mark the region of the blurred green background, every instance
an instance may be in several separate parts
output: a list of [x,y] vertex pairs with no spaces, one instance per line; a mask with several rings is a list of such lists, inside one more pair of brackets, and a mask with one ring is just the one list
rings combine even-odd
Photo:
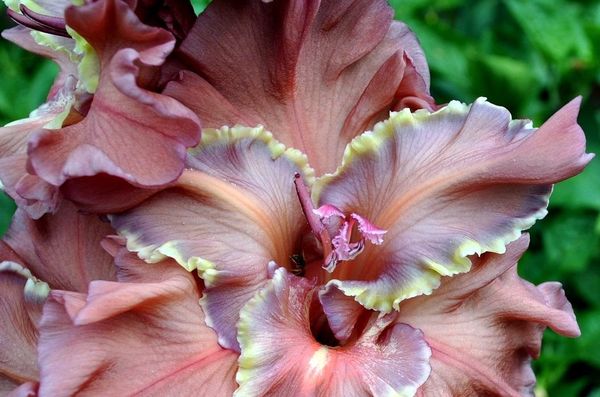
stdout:
[[[485,96],[492,102],[507,107],[516,118],[531,118],[537,126],[576,95],[583,95],[584,101],[579,120],[587,134],[590,152],[600,153],[600,1],[526,0],[390,0],[398,18],[408,23],[420,39],[428,59],[432,74],[432,94],[440,104],[455,98],[469,103],[479,96]],[[556,186],[547,218],[537,223],[531,231],[532,245],[518,267],[522,276],[537,284],[549,280],[561,280],[575,309],[583,335],[577,339],[562,338],[547,330],[541,359],[534,363],[538,381],[537,396],[600,396],[600,159],[595,159],[583,174]],[[0,124],[24,117],[44,100],[57,69],[53,64],[24,52],[7,42],[0,44]],[[15,205],[2,194],[0,200],[0,233],[5,232]],[[2,29],[11,25],[1,7],[0,25]],[[194,1],[196,10],[200,11],[207,1]]]

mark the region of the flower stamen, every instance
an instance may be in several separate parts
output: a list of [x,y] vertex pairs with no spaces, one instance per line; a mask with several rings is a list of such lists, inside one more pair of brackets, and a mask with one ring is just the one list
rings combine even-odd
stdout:
[[[355,213],[348,215],[333,205],[325,204],[318,208],[314,208],[308,189],[303,182],[300,174],[296,172],[294,182],[297,194],[304,214],[314,234],[321,241],[324,261],[322,267],[329,273],[333,273],[339,261],[348,261],[353,260],[365,249],[365,241],[369,240],[372,244],[379,245],[383,244],[383,236],[387,231],[379,228],[363,217]],[[330,218],[339,218],[343,220],[335,236],[332,240],[325,224]],[[358,241],[352,242],[352,233],[356,225],[361,237]]]
[[315,209],[312,202],[308,189],[304,183],[300,174],[295,172],[294,179],[294,183],[301,206],[303,212],[313,233],[321,242],[323,249],[323,256],[326,262],[329,261],[332,253],[332,245],[331,238],[327,229],[320,219],[315,213]]
[[37,13],[22,4],[20,6],[21,14],[10,9],[7,10],[8,16],[15,22],[30,29],[54,35],[65,37],[70,37],[66,29],[66,24],[64,18],[49,16]]

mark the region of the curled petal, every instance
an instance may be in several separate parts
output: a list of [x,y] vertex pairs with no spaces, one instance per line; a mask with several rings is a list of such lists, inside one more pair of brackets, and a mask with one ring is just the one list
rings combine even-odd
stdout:
[[329,284],[320,290],[318,296],[324,312],[327,318],[328,323],[336,338],[342,344],[351,337],[357,321],[361,315],[367,311],[362,306],[351,297],[345,295],[333,284]]
[[454,102],[432,114],[423,110],[412,113],[405,109],[353,141],[346,150],[343,164],[334,175],[321,177],[312,191],[319,203],[331,203],[346,212],[359,213],[388,232],[382,246],[367,246],[352,266],[347,266],[332,275],[339,280],[337,285],[345,294],[354,296],[365,307],[385,311],[397,309],[402,300],[431,291],[438,286],[441,277],[466,272],[470,267],[469,255],[490,252],[503,253],[506,245],[545,215],[552,184],[580,172],[593,156],[585,153],[585,137],[576,120],[580,100],[576,99],[567,105],[537,130],[524,121],[511,122],[508,110],[479,99],[471,107]]
[[358,222],[358,228],[363,237],[368,240],[372,243],[376,245],[381,245],[383,242],[383,237],[388,231],[381,229],[374,225],[365,218],[357,214],[353,213],[350,216]]
[[224,396],[232,393],[235,387],[234,376],[236,355],[219,347],[214,332],[205,326],[203,312],[198,305],[199,293],[193,277],[171,261],[153,265],[147,265],[130,254],[122,254],[118,260],[123,279],[120,283],[101,281],[91,283],[88,295],[54,290],[45,308],[40,330],[39,358],[41,370],[40,395],[67,396],[79,393],[132,395],[137,393],[146,395],[187,394],[192,390],[200,395]]
[[98,53],[100,68],[100,81],[87,116],[79,123],[54,131],[40,131],[29,143],[29,166],[37,175],[57,186],[74,177],[89,177],[106,174],[123,179],[132,185],[142,187],[161,187],[173,181],[182,173],[187,147],[197,144],[200,131],[199,122],[196,116],[174,99],[152,92],[144,87],[150,67],[161,65],[175,43],[173,37],[164,30],[143,25],[125,3],[117,0],[106,0],[68,9],[66,15],[68,24],[87,40]]
[[323,220],[326,220],[332,217],[337,217],[343,219],[345,218],[345,214],[335,206],[327,204],[325,204],[314,210],[312,211]]
[[159,193],[131,211],[111,217],[113,224],[120,234],[127,238],[127,247],[148,262],[155,262],[167,257],[173,258],[188,271],[197,270],[207,287],[201,302],[207,316],[207,323],[215,329],[223,346],[232,349],[238,349],[234,333],[240,309],[268,279],[268,264],[273,261],[283,266],[292,267],[290,255],[294,253],[302,233],[307,226],[293,184],[296,172],[310,177],[305,158],[296,151],[286,149],[261,128],[234,127],[215,131],[205,131],[202,144],[191,153],[186,170],[173,188]]
[[470,272],[444,279],[441,286],[429,296],[422,296],[403,301],[397,321],[409,324],[422,330],[432,350],[432,374],[420,390],[425,395],[453,396],[460,395],[499,395],[515,397],[532,394],[535,378],[530,366],[531,358],[538,358],[543,330],[548,327],[563,335],[573,337],[580,334],[572,309],[558,283],[546,283],[536,287],[517,276],[516,262],[527,247],[529,239],[526,235],[508,246],[506,254],[500,255],[488,253],[476,260]]
[[30,217],[37,219],[49,212],[56,212],[59,202],[59,196],[58,189],[35,175],[30,175],[26,170],[27,156],[27,142],[33,132],[52,121],[56,114],[51,112],[46,115],[23,120],[15,124],[0,128],[0,179],[5,192],[14,199],[17,205],[28,213]]
[[386,116],[390,110],[402,106],[404,98],[422,98],[420,105],[430,108],[434,105],[428,94],[428,73],[425,59],[412,32],[401,22],[392,22],[393,11],[384,0],[348,0],[313,2],[290,0],[270,2],[251,1],[240,3],[233,0],[213,1],[201,15],[179,49],[179,60],[188,70],[167,86],[165,93],[176,98],[195,111],[207,127],[218,128],[224,125],[266,125],[286,146],[298,148],[307,154],[318,173],[333,171],[341,158],[345,144],[355,136]]
[[234,396],[279,395],[323,396],[328,395],[351,396],[360,395],[387,396],[391,395],[412,396],[429,375],[430,368],[428,363],[430,352],[421,332],[405,324],[397,324],[388,328],[389,321],[384,318],[373,324],[355,343],[334,349],[318,343],[311,334],[309,313],[314,286],[306,280],[293,276],[281,268],[276,271],[272,281],[243,308],[238,326],[238,338],[241,348],[238,372],[235,379],[240,384]]

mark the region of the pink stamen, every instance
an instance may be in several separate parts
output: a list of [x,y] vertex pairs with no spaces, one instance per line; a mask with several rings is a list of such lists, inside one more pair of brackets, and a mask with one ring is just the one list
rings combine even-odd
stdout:
[[[300,174],[295,172],[294,181],[297,194],[304,214],[314,235],[320,240],[323,251],[323,268],[329,273],[333,272],[340,261],[348,261],[353,260],[364,250],[366,239],[377,246],[383,243],[383,236],[387,231],[379,228],[360,215],[352,213],[348,216],[334,205],[325,204],[317,209],[314,208],[308,189],[305,185]],[[333,217],[341,218],[343,221],[336,234],[332,240],[324,223]],[[351,242],[352,233],[356,225],[361,236],[357,242]]]

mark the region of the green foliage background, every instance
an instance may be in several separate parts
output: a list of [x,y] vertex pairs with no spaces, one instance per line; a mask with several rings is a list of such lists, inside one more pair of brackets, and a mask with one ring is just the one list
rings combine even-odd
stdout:
[[[588,138],[590,152],[600,153],[600,1],[534,0],[390,0],[398,18],[408,23],[420,39],[432,70],[432,92],[439,104],[455,99],[470,103],[479,96],[485,96],[492,102],[507,107],[516,118],[531,118],[538,126],[564,104],[577,95],[583,95],[584,101],[579,120]],[[556,186],[548,217],[531,229],[532,245],[518,267],[522,275],[536,284],[553,279],[561,281],[575,309],[583,335],[577,339],[560,338],[550,331],[546,332],[541,359],[534,363],[538,380],[537,396],[581,396],[600,397],[600,160],[596,158],[582,175]],[[44,100],[57,69],[53,64],[24,52],[7,42],[0,44],[0,124],[24,117]],[[0,198],[0,234],[6,230],[15,205],[3,194]],[[0,29],[11,26],[1,5]],[[201,11],[208,1],[193,1],[197,11]]]

